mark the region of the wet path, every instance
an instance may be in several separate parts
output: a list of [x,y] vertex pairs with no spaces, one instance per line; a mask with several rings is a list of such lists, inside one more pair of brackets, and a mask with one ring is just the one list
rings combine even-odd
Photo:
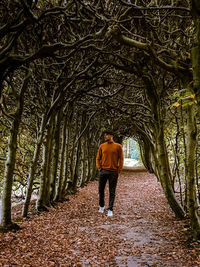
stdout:
[[[157,266],[161,267],[166,266],[173,267],[186,266],[199,266],[200,260],[196,250],[185,247],[184,222],[177,221],[167,204],[161,188],[154,175],[151,175],[144,171],[131,172],[131,170],[121,173],[118,185],[114,213],[114,217],[107,217],[106,214],[98,214],[98,199],[97,190],[98,182],[94,181],[86,187],[81,189],[76,195],[70,197],[70,201],[59,204],[48,212],[39,215],[35,215],[29,219],[18,221],[22,227],[22,230],[16,233],[0,234],[1,241],[0,246],[0,266],[72,266],[76,267],[85,266],[117,266],[121,267],[148,266]],[[108,201],[108,197],[106,197],[106,204]]]

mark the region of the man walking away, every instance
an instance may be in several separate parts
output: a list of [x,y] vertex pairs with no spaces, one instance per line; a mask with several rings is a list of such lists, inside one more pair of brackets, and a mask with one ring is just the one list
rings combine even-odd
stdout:
[[104,195],[105,187],[108,180],[109,183],[109,197],[108,216],[113,216],[113,208],[115,197],[115,193],[117,184],[118,176],[121,171],[123,167],[123,153],[122,146],[119,144],[114,142],[113,139],[114,133],[110,130],[106,130],[105,132],[104,130],[104,135],[105,143],[101,144],[99,147],[96,158],[96,165],[100,175],[99,182],[99,213],[103,213],[105,208]]

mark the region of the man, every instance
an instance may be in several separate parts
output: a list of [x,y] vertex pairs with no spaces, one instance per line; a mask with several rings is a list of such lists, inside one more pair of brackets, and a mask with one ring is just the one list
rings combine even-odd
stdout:
[[117,183],[119,173],[120,173],[123,167],[123,153],[122,146],[119,144],[114,142],[113,139],[113,132],[109,130],[105,130],[107,131],[104,131],[104,135],[105,143],[101,144],[98,150],[96,158],[96,165],[99,171],[100,176],[99,181],[99,212],[103,214],[105,207],[104,199],[104,195],[105,187],[108,179],[109,185],[109,199],[108,216],[113,216],[113,208]]

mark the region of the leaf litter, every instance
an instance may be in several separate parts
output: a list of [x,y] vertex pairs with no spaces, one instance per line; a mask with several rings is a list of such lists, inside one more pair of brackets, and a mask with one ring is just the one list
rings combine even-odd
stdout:
[[[188,223],[187,220],[182,221],[178,221],[170,209],[167,203],[160,185],[154,176],[141,169],[137,171],[124,170],[120,175],[116,195],[114,211],[114,217],[107,217],[106,212],[103,214],[98,213],[98,181],[91,182],[87,187],[80,188],[77,194],[68,196],[69,201],[58,204],[47,212],[35,214],[33,203],[29,213],[29,218],[24,219],[20,217],[21,205],[15,207],[13,215],[13,220],[20,223],[21,231],[0,234],[1,241],[0,246],[0,266],[67,266],[79,267],[90,266],[109,266],[129,267],[142,266],[195,267],[200,265],[200,249],[198,243],[188,243],[187,227]],[[108,186],[106,188],[105,196],[106,205],[108,202]]]

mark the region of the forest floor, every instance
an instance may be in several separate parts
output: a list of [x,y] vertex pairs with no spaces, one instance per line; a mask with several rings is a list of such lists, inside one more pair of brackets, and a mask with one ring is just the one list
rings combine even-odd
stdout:
[[[31,208],[30,217],[26,219],[21,219],[19,215],[21,206],[15,207],[14,219],[22,228],[20,231],[0,234],[0,266],[21,266],[25,267],[32,266],[72,266],[76,267],[85,266],[110,266],[131,267],[140,266],[179,267],[200,266],[200,246],[196,243],[188,243],[188,224],[187,220],[181,221],[176,220],[166,201],[161,188],[154,175],[148,173],[140,168],[133,171],[129,170],[124,170],[120,175],[117,190],[114,213],[114,217],[107,217],[106,212],[103,214],[98,213],[98,181],[94,181],[86,187],[80,189],[76,195],[69,196],[69,201],[60,203],[46,212],[39,214],[35,214]],[[106,204],[108,201],[108,188],[106,188]]]

